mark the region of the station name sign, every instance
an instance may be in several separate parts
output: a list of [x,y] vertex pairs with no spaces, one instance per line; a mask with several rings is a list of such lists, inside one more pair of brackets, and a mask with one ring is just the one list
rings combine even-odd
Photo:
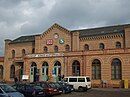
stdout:
[[53,53],[51,54],[30,54],[25,56],[31,58],[36,57],[53,57],[64,56],[64,53]]

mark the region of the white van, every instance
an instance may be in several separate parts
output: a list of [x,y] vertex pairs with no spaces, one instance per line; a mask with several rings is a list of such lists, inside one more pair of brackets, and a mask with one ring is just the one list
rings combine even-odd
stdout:
[[64,82],[68,83],[69,84],[73,85],[74,89],[80,91],[82,91],[87,90],[91,88],[91,84],[90,77],[88,76],[67,76],[69,77],[64,77]]

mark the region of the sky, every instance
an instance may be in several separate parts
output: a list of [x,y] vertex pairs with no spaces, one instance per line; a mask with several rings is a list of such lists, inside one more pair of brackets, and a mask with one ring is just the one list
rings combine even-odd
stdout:
[[13,40],[21,36],[31,35],[40,34],[44,33],[49,27],[56,23],[69,30],[73,30],[91,28],[107,26],[125,24],[130,24],[130,0],[0,0],[0,56],[4,56],[4,46],[5,42],[4,41],[5,39],[9,39]]

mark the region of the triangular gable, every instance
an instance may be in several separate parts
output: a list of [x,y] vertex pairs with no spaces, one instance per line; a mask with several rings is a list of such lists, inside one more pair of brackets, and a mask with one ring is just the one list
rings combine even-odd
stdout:
[[50,27],[47,31],[43,32],[43,35],[42,33],[40,37],[43,38],[44,37],[51,31],[55,28],[58,28],[60,30],[64,30],[62,31],[68,34],[70,34],[70,31],[63,27],[55,23],[55,24]]

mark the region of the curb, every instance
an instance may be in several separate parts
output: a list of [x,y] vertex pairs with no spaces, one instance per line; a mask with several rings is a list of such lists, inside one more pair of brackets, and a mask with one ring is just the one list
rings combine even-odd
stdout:
[[92,88],[92,90],[105,91],[129,91],[130,93],[130,88],[127,89],[123,88]]

